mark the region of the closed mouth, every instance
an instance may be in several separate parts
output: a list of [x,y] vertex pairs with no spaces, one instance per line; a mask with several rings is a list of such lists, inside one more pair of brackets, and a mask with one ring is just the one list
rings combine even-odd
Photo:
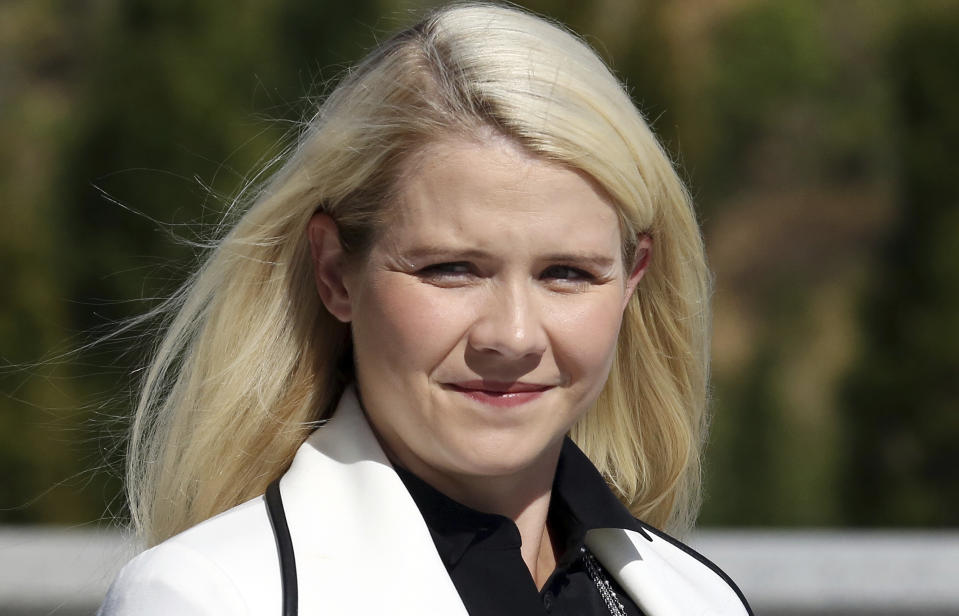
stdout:
[[514,382],[502,382],[482,380],[477,380],[473,381],[469,381],[445,384],[451,389],[465,393],[475,392],[490,395],[500,395],[542,392],[551,389],[554,385],[522,382],[518,381]]

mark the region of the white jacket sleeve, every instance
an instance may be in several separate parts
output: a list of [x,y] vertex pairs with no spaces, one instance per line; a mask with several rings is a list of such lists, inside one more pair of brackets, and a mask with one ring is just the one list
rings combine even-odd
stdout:
[[169,616],[173,614],[180,616],[238,616],[250,613],[236,585],[216,563],[186,546],[174,544],[164,544],[143,552],[124,567],[110,588],[103,604],[98,612],[98,616]]

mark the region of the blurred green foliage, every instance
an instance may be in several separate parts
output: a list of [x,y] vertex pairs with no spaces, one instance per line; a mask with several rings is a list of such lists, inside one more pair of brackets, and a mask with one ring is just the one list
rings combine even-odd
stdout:
[[955,148],[959,141],[959,119],[954,102],[959,99],[959,12],[947,16],[913,21],[899,32],[889,48],[889,70],[896,115],[895,153],[900,174],[895,196],[899,206],[898,217],[880,256],[882,275],[876,277],[863,297],[863,324],[868,335],[845,389],[845,423],[843,485],[849,497],[845,502],[844,516],[854,523],[955,525],[959,477],[956,438],[959,433],[959,216],[959,189]]
[[[714,425],[708,455],[704,525],[955,525],[959,519],[959,474],[954,445],[959,439],[959,214],[953,151],[958,140],[959,2],[781,1],[572,2],[530,0],[522,5],[554,17],[581,33],[610,61],[678,163],[698,202],[715,277]],[[277,156],[322,94],[350,63],[430,2],[266,0],[108,0],[71,2],[0,3],[0,252],[5,284],[0,310],[0,523],[84,523],[121,514],[122,432],[153,331],[115,332],[181,283],[203,254],[204,242],[260,168]]]

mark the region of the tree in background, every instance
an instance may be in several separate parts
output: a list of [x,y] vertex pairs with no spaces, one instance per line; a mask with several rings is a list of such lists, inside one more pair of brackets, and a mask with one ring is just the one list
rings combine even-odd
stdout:
[[866,261],[889,216],[888,118],[883,102],[885,87],[879,66],[883,30],[896,17],[873,4],[831,3],[785,1],[744,3],[705,26],[701,68],[685,80],[701,85],[688,94],[681,126],[693,188],[703,215],[707,249],[715,275],[713,375],[715,414],[706,463],[707,480],[702,522],[726,525],[835,525],[843,522],[839,505],[837,440],[842,406],[835,388],[852,355],[855,302]]
[[844,478],[843,501],[846,521],[858,525],[959,525],[959,262],[959,188],[956,149],[959,139],[959,115],[956,111],[959,88],[959,11],[953,10],[907,23],[890,49],[888,58],[897,118],[894,150],[899,169],[897,196],[900,217],[873,272],[872,286],[862,300],[863,328],[862,352],[845,388]]
[[[897,3],[736,0],[598,0],[589,3],[530,0],[520,3],[569,24],[607,57],[687,177],[703,222],[711,264],[716,273],[714,357],[715,416],[707,463],[706,525],[955,524],[956,472],[947,457],[956,438],[957,258],[956,196],[947,146],[956,140],[956,45],[948,40],[959,6],[948,2]],[[99,519],[106,503],[118,503],[123,428],[133,401],[136,373],[151,345],[150,331],[129,332],[89,352],[60,355],[150,309],[192,270],[234,199],[284,147],[327,84],[380,37],[409,22],[408,7],[436,4],[436,0],[361,0],[354,2],[246,0],[111,0],[72,3],[40,0],[0,5],[0,247],[6,291],[0,299],[0,523],[74,523]],[[877,237],[890,237],[888,251],[877,253]],[[937,6],[933,19],[915,18]]]
[[99,519],[106,505],[118,513],[123,434],[137,374],[152,342],[148,331],[136,331],[78,353],[92,338],[117,332],[125,320],[145,312],[181,282],[250,174],[276,154],[309,111],[309,94],[320,94],[329,75],[319,69],[346,65],[371,44],[380,6],[372,0],[343,3],[256,0],[239,4],[222,0],[113,0],[91,4],[40,1],[0,6],[4,32],[24,34],[4,40],[1,74],[16,78],[0,96],[10,115],[0,115],[0,135],[6,137],[0,181],[4,194],[1,254],[9,278],[0,305],[0,477],[0,522],[69,523]]

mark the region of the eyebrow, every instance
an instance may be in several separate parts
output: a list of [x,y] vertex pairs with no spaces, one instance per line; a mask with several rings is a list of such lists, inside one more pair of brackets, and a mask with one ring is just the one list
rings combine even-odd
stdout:
[[605,255],[585,253],[584,254],[570,253],[558,253],[547,255],[543,260],[551,262],[560,262],[582,264],[587,264],[600,269],[607,269],[612,267],[615,263],[615,259]]
[[422,245],[406,250],[401,251],[404,257],[415,259],[444,258],[480,259],[489,258],[489,253],[478,249],[464,249],[453,247],[447,247],[436,245]]
[[[439,258],[461,260],[488,259],[492,256],[487,252],[480,249],[470,248],[445,247],[438,245],[425,245],[414,247],[408,250],[402,251],[404,257],[411,260]],[[561,253],[551,253],[538,258],[536,260],[554,263],[571,263],[591,266],[600,269],[610,269],[615,263],[615,258],[607,255],[592,253],[582,253],[565,252]]]

